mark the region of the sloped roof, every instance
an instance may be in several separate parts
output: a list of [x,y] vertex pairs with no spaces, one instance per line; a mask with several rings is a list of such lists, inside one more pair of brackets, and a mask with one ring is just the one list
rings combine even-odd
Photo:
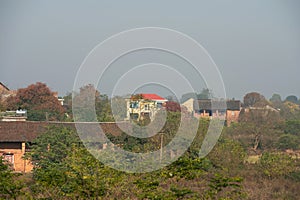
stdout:
[[8,91],[10,91],[10,89],[1,82],[0,81],[0,85]]
[[144,100],[145,99],[153,100],[160,101],[166,101],[168,100],[156,94],[141,94]]
[[227,104],[227,109],[230,110],[240,110],[241,108],[241,101],[237,100],[230,100],[226,102]]
[[[207,99],[199,99],[201,100],[194,101],[194,110],[198,109],[197,108],[197,107],[201,110],[221,110],[225,108],[228,110],[240,110],[241,108],[241,102],[238,100],[227,100],[226,103],[226,105],[224,101],[213,100]],[[198,102],[198,107],[197,105]],[[213,109],[212,107],[213,105]]]
[[[46,122],[20,121],[6,122],[0,121],[0,142],[30,142],[34,140],[38,136],[46,131],[48,127],[52,125],[59,126],[68,127],[75,130],[75,122]],[[120,129],[116,123],[97,123],[99,122],[92,123],[86,122],[82,122],[81,128],[83,127],[88,132],[93,134],[88,136],[92,137],[96,137],[100,135],[97,127],[100,125],[102,130],[106,134],[110,134],[114,136],[118,136],[122,134],[123,131]],[[131,125],[129,124],[123,124],[122,126],[126,127]]]

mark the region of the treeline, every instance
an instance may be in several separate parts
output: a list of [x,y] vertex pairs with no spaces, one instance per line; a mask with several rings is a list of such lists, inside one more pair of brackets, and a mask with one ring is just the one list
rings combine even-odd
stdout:
[[[23,109],[28,110],[27,117],[29,121],[73,121],[72,102],[72,93],[69,93],[60,99],[64,99],[64,106],[60,103],[54,92],[49,89],[46,84],[38,82],[30,85],[26,88],[18,89],[15,95],[12,95],[7,98],[1,95],[0,96],[0,111]],[[105,122],[110,121],[121,120],[126,117],[126,103],[123,97],[116,97],[110,98],[106,95],[101,93],[92,85],[86,85],[81,88],[80,91],[73,93],[75,101],[88,102],[87,95],[91,93],[95,94],[95,101],[94,101],[97,119],[99,121]],[[279,94],[273,94],[271,98],[268,100],[261,94],[254,92],[246,94],[242,102],[244,107],[255,106],[262,107],[268,105],[280,111],[280,116],[286,119],[300,119],[300,100],[294,95],[287,96],[284,101]],[[180,102],[184,102],[190,98],[205,99],[213,99],[214,97],[212,90],[204,89],[199,93],[191,93],[183,94]],[[173,111],[180,111],[180,106],[176,99],[170,97],[166,97],[170,100],[167,104],[167,109]],[[119,112],[113,114],[111,107],[113,102],[113,104]]]
[[[48,131],[38,137],[34,142],[30,151],[26,155],[26,159],[30,159],[35,164],[32,174],[17,175],[11,173],[7,167],[1,162],[1,179],[0,184],[3,188],[0,192],[2,198],[29,199],[293,199],[297,200],[300,194],[299,188],[300,180],[300,165],[299,154],[294,150],[290,156],[285,150],[291,147],[295,150],[299,149],[299,142],[294,146],[281,146],[288,144],[281,139],[286,135],[294,136],[297,142],[300,137],[300,121],[284,121],[277,125],[277,118],[270,120],[262,113],[261,119],[268,120],[261,123],[248,119],[224,128],[222,134],[213,150],[204,158],[199,158],[198,154],[204,137],[212,120],[200,118],[196,137],[186,152],[176,161],[170,165],[159,170],[149,173],[126,173],[107,167],[92,156],[84,146],[75,131],[62,127],[49,127]],[[132,152],[149,152],[160,149],[161,139],[159,135],[144,139],[131,137],[125,133],[119,136],[107,135],[114,144]],[[180,112],[168,112],[167,121],[163,128],[164,135],[163,146],[167,145],[173,138],[177,131],[181,116]],[[259,145],[255,148],[256,134],[260,134]],[[117,159],[110,155],[108,159]]]

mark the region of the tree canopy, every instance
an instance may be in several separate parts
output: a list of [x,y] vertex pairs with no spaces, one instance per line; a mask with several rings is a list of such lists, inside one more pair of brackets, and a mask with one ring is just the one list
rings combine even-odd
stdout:
[[244,97],[243,102],[244,100],[244,105],[245,107],[254,106],[262,106],[266,105],[266,100],[264,96],[259,93],[255,92],[250,92],[252,93],[247,93]]
[[32,84],[25,88],[18,89],[15,96],[10,96],[7,100],[7,107],[9,110],[26,109],[28,113],[28,120],[41,121],[46,120],[47,117],[49,121],[50,120],[59,120],[63,118],[64,114],[64,110],[54,92],[51,91],[46,84],[39,82],[35,83],[37,84]]

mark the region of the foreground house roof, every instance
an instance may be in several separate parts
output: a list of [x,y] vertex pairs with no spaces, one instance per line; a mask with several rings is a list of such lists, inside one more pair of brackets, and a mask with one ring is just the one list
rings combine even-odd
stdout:
[[[50,125],[67,127],[75,130],[75,123],[71,122],[48,122],[26,121],[22,122],[20,121],[8,122],[4,122],[0,121],[0,142],[30,142],[34,140],[38,136],[46,131]],[[117,124],[112,122],[102,123],[95,122],[95,123],[86,122],[82,122],[81,126],[88,132],[93,133],[88,137],[93,138],[97,137],[101,134],[97,131],[100,124],[102,130],[107,134],[111,134],[112,135],[117,136],[122,134],[122,130],[119,128]],[[124,123],[122,128],[129,126],[129,125]]]

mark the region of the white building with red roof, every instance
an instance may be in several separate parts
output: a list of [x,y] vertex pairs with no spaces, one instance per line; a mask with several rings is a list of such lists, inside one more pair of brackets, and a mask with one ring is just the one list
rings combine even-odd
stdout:
[[142,119],[149,118],[152,120],[158,110],[162,108],[168,100],[156,94],[135,94],[137,95],[132,95],[130,99],[128,99],[127,104],[127,120],[133,119],[134,120],[138,120]]

